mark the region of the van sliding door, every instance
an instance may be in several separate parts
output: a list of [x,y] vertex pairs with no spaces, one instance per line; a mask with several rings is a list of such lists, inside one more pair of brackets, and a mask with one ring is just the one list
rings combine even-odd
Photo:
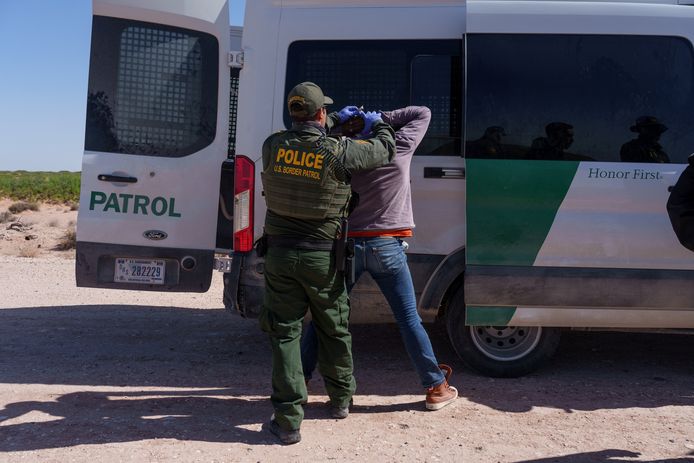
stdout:
[[[527,325],[561,326],[591,323],[595,326],[613,326],[614,320],[599,320],[596,312],[580,321],[579,311],[572,310],[575,320],[566,317],[568,312],[555,308],[598,307],[644,308],[691,307],[691,283],[694,255],[678,243],[667,216],[668,187],[675,183],[694,144],[694,65],[691,42],[680,37],[559,34],[469,34],[467,38],[467,197],[466,300],[469,315],[480,325]],[[658,128],[659,134],[646,140],[641,134],[648,125]]]

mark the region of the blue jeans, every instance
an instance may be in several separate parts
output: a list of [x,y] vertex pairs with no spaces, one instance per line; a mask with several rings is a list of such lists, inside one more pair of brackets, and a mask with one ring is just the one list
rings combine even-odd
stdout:
[[[355,273],[355,283],[363,272],[368,272],[378,285],[389,304],[396,321],[407,352],[420,378],[422,385],[427,388],[441,384],[444,380],[444,375],[440,369],[427,333],[417,312],[415,293],[402,240],[391,237],[355,238],[355,253],[354,257]],[[306,379],[310,379],[316,365],[318,346],[315,329],[311,321],[304,331],[301,346],[301,356],[304,375]]]

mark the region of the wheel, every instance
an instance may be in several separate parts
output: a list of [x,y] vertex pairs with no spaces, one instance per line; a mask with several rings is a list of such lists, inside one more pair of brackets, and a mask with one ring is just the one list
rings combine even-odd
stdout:
[[550,359],[558,347],[561,332],[558,328],[536,327],[490,326],[465,326],[465,308],[462,285],[454,295],[448,307],[446,318],[447,331],[454,350],[468,366],[483,374],[494,377],[516,377],[524,375],[537,369]]

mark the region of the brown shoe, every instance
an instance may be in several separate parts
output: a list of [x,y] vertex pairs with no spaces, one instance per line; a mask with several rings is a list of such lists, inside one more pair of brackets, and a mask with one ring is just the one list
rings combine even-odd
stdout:
[[458,396],[458,392],[456,388],[448,384],[448,380],[452,373],[451,367],[440,363],[439,368],[446,374],[443,382],[437,386],[433,386],[427,389],[426,400],[426,408],[429,410],[438,410],[452,403]]

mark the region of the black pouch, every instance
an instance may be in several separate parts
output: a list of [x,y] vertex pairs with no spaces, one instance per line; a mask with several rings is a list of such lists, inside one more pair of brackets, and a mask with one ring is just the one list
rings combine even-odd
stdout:
[[348,287],[355,283],[355,267],[354,262],[355,246],[355,242],[352,238],[346,241],[345,252],[345,271],[346,283]]
[[256,253],[258,257],[262,257],[266,254],[267,250],[267,235],[263,234],[254,244],[254,246]]
[[336,247],[334,253],[336,269],[339,272],[344,272],[346,265],[346,252],[348,230],[348,222],[347,218],[341,218],[341,227],[340,234],[339,238],[335,242]]

